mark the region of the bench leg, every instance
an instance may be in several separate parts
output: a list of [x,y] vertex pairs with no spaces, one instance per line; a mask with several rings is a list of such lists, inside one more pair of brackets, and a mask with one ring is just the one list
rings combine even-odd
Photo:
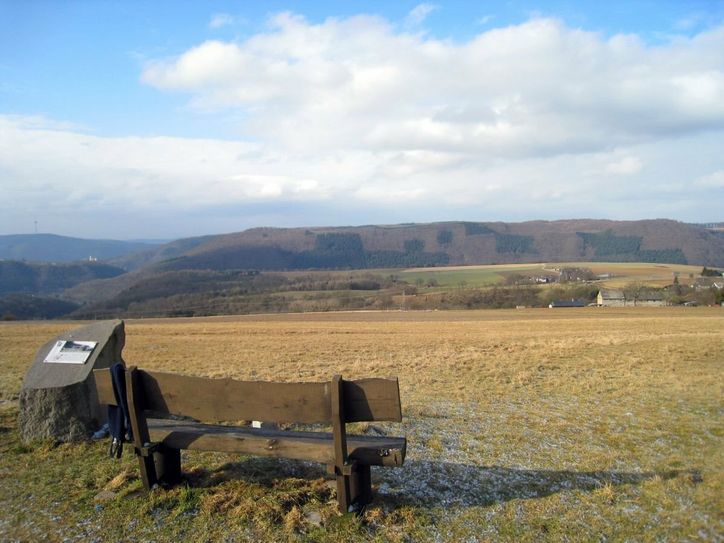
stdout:
[[181,479],[181,457],[179,449],[162,446],[153,453],[155,468],[158,481],[166,485],[171,486],[178,484]]
[[371,499],[371,473],[370,466],[366,465],[358,465],[355,472],[351,478],[353,502],[357,504],[361,508],[365,506]]
[[136,450],[136,454],[139,460],[139,466],[144,489],[148,491],[152,489],[152,487],[158,483],[158,480],[153,456],[143,456],[138,449]]
[[359,513],[363,508],[371,500],[371,477],[370,466],[362,465],[357,465],[350,475],[336,475],[337,489],[337,496],[340,514],[349,512],[350,506],[354,505]]
[[352,502],[351,493],[351,480],[352,476],[340,475],[336,475],[338,508],[340,513],[347,513]]

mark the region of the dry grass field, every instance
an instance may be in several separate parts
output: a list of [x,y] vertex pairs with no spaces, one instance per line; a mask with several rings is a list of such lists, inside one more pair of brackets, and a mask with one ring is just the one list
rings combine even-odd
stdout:
[[259,316],[127,321],[125,361],[147,368],[214,377],[279,380],[328,380],[335,372],[349,378],[397,375],[400,381],[404,418],[402,425],[356,426],[355,431],[385,431],[408,436],[408,456],[404,469],[372,470],[376,498],[362,517],[336,515],[333,491],[325,480],[322,467],[310,464],[207,453],[183,453],[188,485],[142,496],[132,453],[119,462],[104,457],[106,443],[66,445],[50,443],[20,444],[15,427],[16,399],[25,370],[38,347],[54,335],[76,325],[68,322],[1,323],[0,333],[0,540],[267,541],[724,541],[724,310],[720,308],[588,308],[493,311],[296,314]]
[[663,287],[671,284],[676,274],[681,285],[691,285],[702,271],[702,266],[654,263],[578,262],[542,263],[454,266],[424,268],[413,268],[400,271],[402,279],[412,282],[419,278],[426,282],[433,279],[441,286],[457,286],[462,280],[469,286],[479,287],[492,285],[503,281],[506,276],[514,273],[525,274],[555,274],[557,270],[565,268],[587,268],[597,275],[611,275],[597,283],[604,288],[620,288],[631,282],[641,282],[652,287]]

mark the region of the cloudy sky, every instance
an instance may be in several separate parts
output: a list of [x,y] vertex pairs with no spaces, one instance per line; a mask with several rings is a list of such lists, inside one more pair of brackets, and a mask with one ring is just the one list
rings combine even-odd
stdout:
[[121,239],[166,238],[236,231],[255,226],[315,226],[455,220],[506,221],[592,217],[618,219],[669,218],[690,222],[724,221],[724,5],[723,1],[553,2],[295,2],[66,2],[0,0],[0,234],[38,232]]

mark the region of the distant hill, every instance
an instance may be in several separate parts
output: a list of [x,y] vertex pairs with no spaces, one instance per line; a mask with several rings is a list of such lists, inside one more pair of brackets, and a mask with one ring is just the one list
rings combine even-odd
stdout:
[[26,294],[12,294],[4,297],[0,297],[0,319],[4,320],[29,319],[51,319],[64,316],[78,308],[78,304],[53,298],[42,297]]
[[38,263],[23,262],[6,260],[0,260],[0,295],[12,293],[37,294],[57,293],[74,286],[92,280],[116,277],[124,273],[123,269],[98,262],[64,263],[60,264]]
[[19,235],[0,235],[0,259],[37,261],[38,262],[67,262],[83,260],[87,260],[91,257],[101,260],[106,260],[155,247],[151,243],[135,241],[103,240],[85,239],[48,234],[21,234]]
[[[640,262],[680,264],[724,268],[724,235],[709,225],[694,225],[668,220],[618,221],[581,219],[557,221],[534,221],[518,223],[488,222],[451,222],[378,226],[285,228],[255,228],[236,233],[182,239],[156,246],[141,245],[143,250],[126,253],[109,260],[107,264],[91,263],[44,265],[21,262],[0,261],[0,293],[59,294],[64,300],[83,305],[73,314],[84,316],[126,311],[148,306],[145,315],[163,307],[166,313],[181,305],[178,301],[183,298],[204,310],[230,312],[241,306],[231,298],[249,295],[259,296],[257,308],[264,310],[274,307],[275,299],[267,298],[275,288],[293,288],[289,285],[266,285],[270,278],[265,272],[311,270],[365,270],[477,264],[509,264],[543,262]],[[93,240],[75,240],[91,255]],[[107,243],[123,244],[122,250],[131,249],[127,242],[99,242],[98,248]],[[71,252],[64,240],[73,239],[54,236],[55,240]],[[207,300],[212,298],[217,300],[211,310]]]
[[[159,271],[176,271],[186,269],[205,269],[216,270],[239,269],[276,270],[394,268],[462,264],[516,263],[555,261],[659,262],[716,266],[724,266],[724,237],[703,227],[667,220],[625,221],[585,220],[535,221],[519,223],[485,222],[449,222],[443,223],[324,228],[257,228],[237,233],[194,239],[185,247],[186,239],[154,250],[153,257],[148,260]],[[158,260],[165,252],[174,256],[166,260]]]
[[[454,222],[381,226],[302,228],[256,228],[237,233],[184,239],[117,259],[112,262],[134,271],[112,278],[84,282],[64,292],[64,297],[95,309],[122,308],[144,300],[216,290],[222,277],[226,289],[234,281],[233,276],[198,273],[185,275],[185,271],[203,272],[325,270],[400,268],[453,265],[588,261],[676,263],[716,267],[724,267],[724,237],[703,227],[667,220],[634,221],[569,220],[516,223],[486,222]],[[97,303],[106,301],[110,304],[96,307]]]
[[150,247],[147,243],[143,250],[128,253],[110,260],[109,263],[127,270],[133,270],[166,260],[178,257],[211,240],[218,236],[199,236],[201,237],[185,238],[161,244],[156,244]]

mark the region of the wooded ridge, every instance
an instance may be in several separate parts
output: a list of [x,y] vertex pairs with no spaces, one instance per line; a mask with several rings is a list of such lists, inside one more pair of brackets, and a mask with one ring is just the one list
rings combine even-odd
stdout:
[[717,266],[724,266],[724,232],[669,220],[617,221],[581,219],[583,220],[537,221],[517,223],[489,222],[454,222],[376,226],[305,228],[255,228],[236,233],[179,240],[150,250],[115,259],[113,263],[129,270],[154,264],[164,271],[187,269],[247,269],[272,270],[393,268],[459,264],[479,264],[564,261],[660,262]]
[[[415,286],[394,275],[397,269],[482,264],[522,264],[536,262],[639,262],[692,265],[724,268],[724,235],[720,230],[668,220],[624,221],[588,220],[513,222],[453,222],[383,226],[296,228],[256,228],[237,233],[181,239],[107,261],[60,264],[0,261],[0,294],[17,296],[4,305],[6,312],[19,318],[56,316],[60,310],[80,306],[71,316],[83,318],[105,318],[111,316],[172,316],[289,311],[324,311],[336,309],[385,309],[399,306],[397,295],[414,294]],[[473,307],[500,307],[545,304],[536,287],[461,294],[426,290],[424,308]],[[63,306],[27,296],[50,295],[76,304]],[[595,295],[595,285],[582,294],[586,300]]]

